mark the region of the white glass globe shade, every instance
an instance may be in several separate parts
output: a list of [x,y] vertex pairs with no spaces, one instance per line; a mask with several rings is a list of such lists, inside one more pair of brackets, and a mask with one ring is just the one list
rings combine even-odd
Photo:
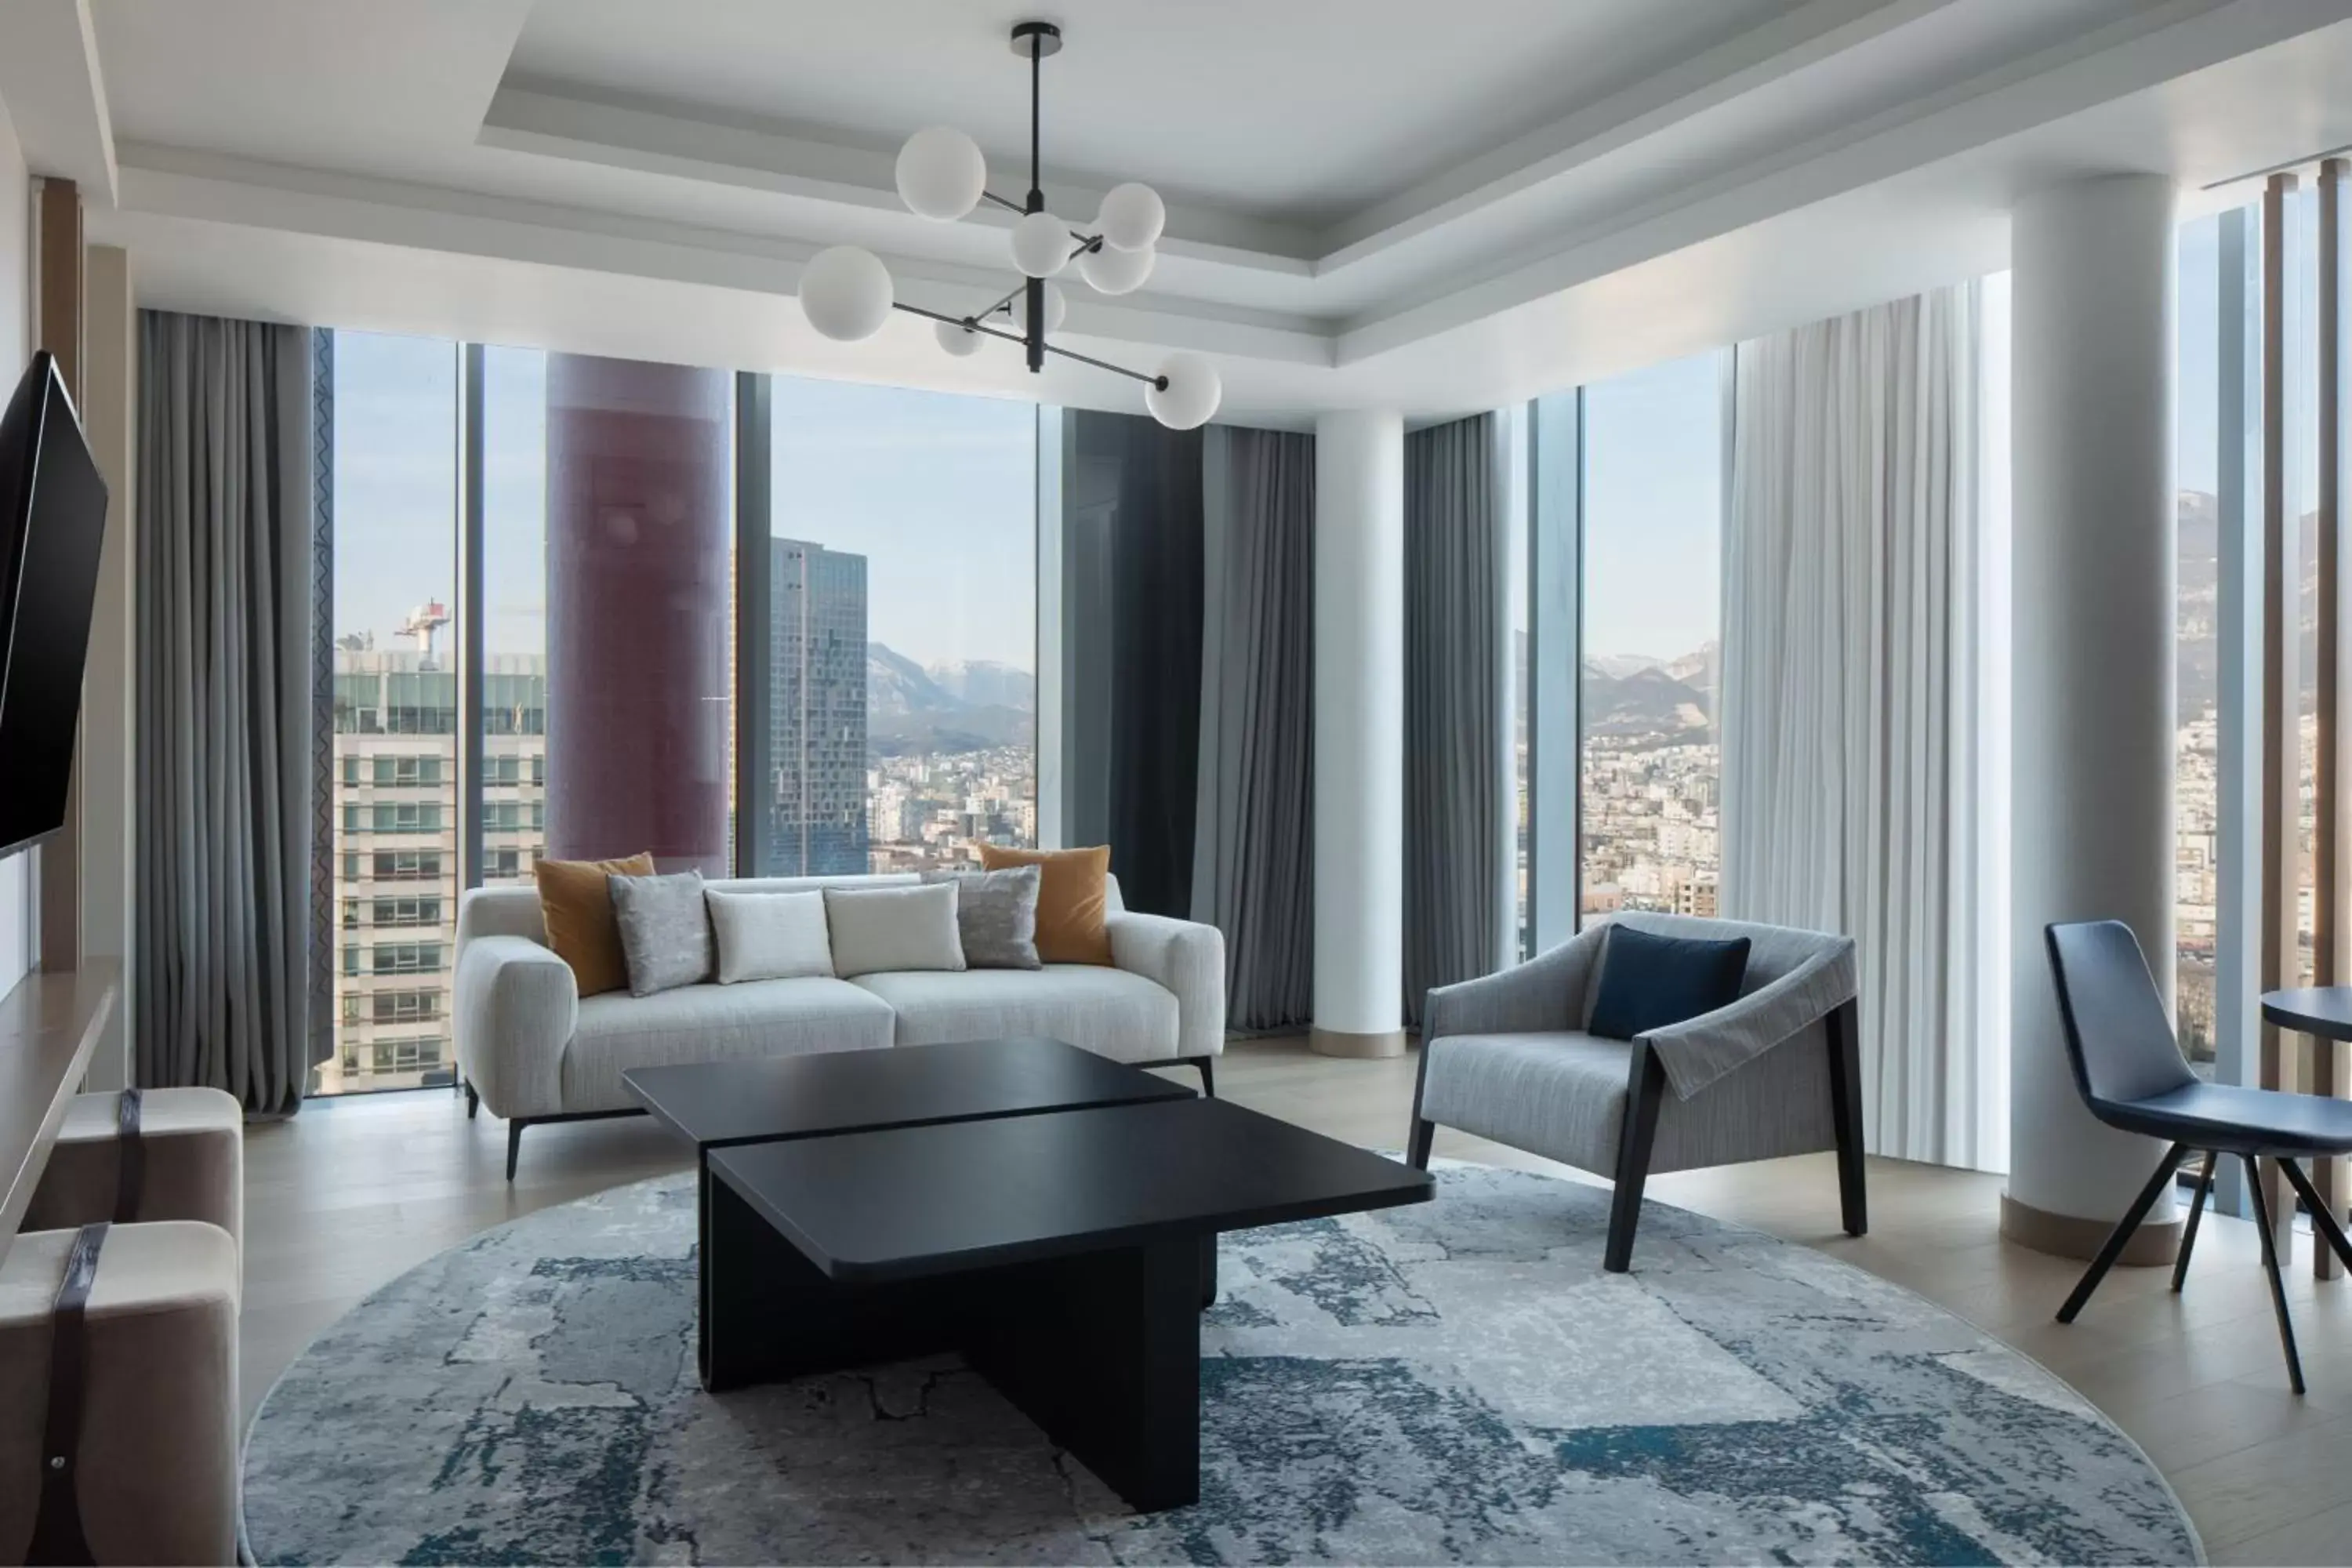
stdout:
[[1166,213],[1161,198],[1147,184],[1129,182],[1113,187],[1101,200],[1095,226],[1109,247],[1122,251],[1146,250],[1155,245],[1165,226]]
[[1207,422],[1216,412],[1222,395],[1221,380],[1213,365],[1198,355],[1181,352],[1169,357],[1159,368],[1158,374],[1168,382],[1165,387],[1147,386],[1146,404],[1153,416],[1166,427],[1181,430],[1194,428]]
[[1107,242],[1103,247],[1084,253],[1078,259],[1079,269],[1087,283],[1104,295],[1124,295],[1139,288],[1150,276],[1157,255],[1153,249],[1121,250],[1109,247]]
[[942,321],[935,324],[935,336],[940,347],[953,357],[968,357],[977,353],[986,341],[983,334],[958,323]]
[[[1045,331],[1049,334],[1058,331],[1066,319],[1067,308],[1066,296],[1059,285],[1049,282],[1043,284]],[[1013,300],[1013,319],[1024,337],[1028,331],[1027,292],[1024,289]]]
[[869,251],[845,245],[822,250],[808,262],[802,275],[799,295],[803,312],[814,330],[835,341],[850,342],[866,339],[878,331],[893,309],[894,285],[883,263]]
[[1013,226],[1011,242],[1013,258],[1019,270],[1031,278],[1049,278],[1060,272],[1066,263],[1074,245],[1067,223],[1051,214],[1045,212],[1026,214]]
[[982,199],[987,176],[983,154],[970,136],[951,127],[937,126],[916,132],[903,145],[896,161],[896,186],[906,205],[917,215],[936,220],[953,221],[970,214]]

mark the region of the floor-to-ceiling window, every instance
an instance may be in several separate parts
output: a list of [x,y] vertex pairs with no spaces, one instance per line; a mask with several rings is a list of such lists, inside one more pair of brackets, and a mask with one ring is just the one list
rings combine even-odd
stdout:
[[744,807],[766,813],[762,872],[784,874],[906,869],[973,863],[979,844],[1034,845],[1036,832],[1035,407],[1025,403],[779,377],[772,382],[765,799]]
[[480,685],[482,779],[480,862],[475,879],[484,884],[532,883],[532,866],[545,844],[547,729],[546,461],[546,355],[541,352],[492,346],[482,352],[482,641],[484,666]]
[[450,1072],[449,991],[457,889],[457,689],[450,632],[457,582],[458,351],[447,342],[338,332],[333,355],[333,587],[332,884],[337,921],[332,1055],[317,1071],[314,1092],[331,1094],[448,1082]]
[[473,885],[529,882],[541,853],[595,858],[652,850],[661,869],[732,870],[733,376],[719,371],[340,331],[332,337],[332,742],[333,1056],[318,1072],[313,1092],[332,1094],[452,1082],[451,987],[459,898]]
[[1717,723],[1725,426],[1724,353],[1713,353],[1648,368],[1585,387],[1582,395],[1580,793],[1582,914],[1627,909],[1713,915],[1717,908],[1719,763]]

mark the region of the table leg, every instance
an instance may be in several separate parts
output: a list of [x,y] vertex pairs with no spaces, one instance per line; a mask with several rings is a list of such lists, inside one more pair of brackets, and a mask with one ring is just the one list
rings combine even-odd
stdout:
[[968,1360],[1033,1421],[1139,1511],[1151,1511],[1192,1503],[1199,1499],[1199,1313],[1202,1283],[1201,1243],[1180,1238],[992,1270],[967,1278],[968,1333],[964,1347]]
[[699,1212],[698,1361],[701,1384],[712,1394],[751,1384],[930,1354],[952,1348],[956,1334],[951,1287],[923,1282],[852,1289],[829,1280],[724,1182],[710,1177],[706,1161],[701,1175]]

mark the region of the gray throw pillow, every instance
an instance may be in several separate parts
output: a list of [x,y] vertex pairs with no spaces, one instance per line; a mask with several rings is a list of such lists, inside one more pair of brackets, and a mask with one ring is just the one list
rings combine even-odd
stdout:
[[643,996],[709,980],[713,965],[713,944],[702,877],[698,871],[646,877],[611,876],[608,881],[632,995]]
[[921,874],[924,883],[954,882],[958,887],[958,922],[961,946],[968,967],[1035,970],[1042,966],[1034,940],[1042,871],[1034,865],[988,871],[928,870]]

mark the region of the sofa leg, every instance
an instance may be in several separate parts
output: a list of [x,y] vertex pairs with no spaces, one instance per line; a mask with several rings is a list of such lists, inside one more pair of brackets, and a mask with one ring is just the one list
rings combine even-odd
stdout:
[[1215,1099],[1215,1089],[1213,1077],[1213,1058],[1201,1057],[1192,1059],[1192,1064],[1197,1068],[1202,1080],[1203,1096]]
[[1665,1085],[1663,1065],[1647,1043],[1636,1043],[1630,1073],[1628,1100],[1622,1131],[1604,1263],[1606,1272],[1627,1272]]
[[463,1089],[467,1103],[467,1115],[469,1121],[477,1119],[479,1107],[479,1100],[478,1092],[468,1080],[464,1084]]
[[524,1129],[529,1123],[525,1119],[515,1118],[508,1121],[508,1144],[506,1163],[506,1181],[510,1184],[515,1180],[520,1139]]
[[1862,1237],[1868,1230],[1859,1052],[1858,1006],[1851,999],[1832,1010],[1826,1018],[1830,1086],[1843,1230],[1851,1237]]

